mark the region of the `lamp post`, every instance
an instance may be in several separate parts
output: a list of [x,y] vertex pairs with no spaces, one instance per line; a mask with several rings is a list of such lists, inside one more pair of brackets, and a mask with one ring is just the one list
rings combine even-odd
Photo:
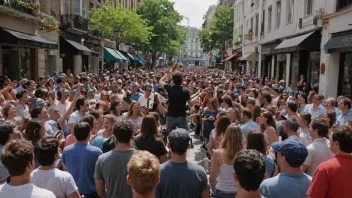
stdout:
[[[115,43],[115,49],[118,50],[119,50],[119,44],[122,33],[122,31],[121,31],[117,29],[117,30],[114,31]],[[111,73],[111,66],[110,68],[110,75]]]

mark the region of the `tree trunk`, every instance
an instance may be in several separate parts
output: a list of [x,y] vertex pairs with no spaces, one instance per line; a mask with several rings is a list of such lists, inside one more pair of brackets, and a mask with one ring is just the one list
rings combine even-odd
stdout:
[[152,68],[158,66],[156,65],[157,57],[153,55],[152,56],[152,62],[150,70],[151,68],[152,70]]

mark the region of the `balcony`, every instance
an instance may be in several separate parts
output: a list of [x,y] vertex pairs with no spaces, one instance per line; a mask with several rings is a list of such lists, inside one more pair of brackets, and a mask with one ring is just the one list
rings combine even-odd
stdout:
[[38,4],[28,3],[17,0],[14,0],[10,2],[12,3],[8,3],[5,1],[0,0],[0,13],[17,18],[23,20],[23,19],[29,21],[36,23],[40,21],[39,17],[40,13],[39,10],[40,8]]
[[74,29],[86,32],[88,32],[89,20],[79,15],[73,14],[67,14],[61,16],[61,27],[64,28],[70,29]]
[[89,35],[97,37],[101,37],[101,33],[100,30],[94,29],[95,30],[90,30],[88,31]]

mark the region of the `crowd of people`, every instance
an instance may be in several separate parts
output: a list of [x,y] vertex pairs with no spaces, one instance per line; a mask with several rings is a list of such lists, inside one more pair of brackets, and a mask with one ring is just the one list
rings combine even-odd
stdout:
[[[299,81],[290,83],[288,87],[284,80],[245,74],[241,72],[203,67],[185,67],[175,64],[171,67],[146,70],[138,69],[127,71],[102,71],[98,74],[86,73],[74,74],[69,71],[42,76],[36,81],[28,79],[24,72],[19,81],[6,77],[0,78],[0,184],[0,197],[26,197],[111,198],[115,197],[128,198],[194,198],[199,197],[236,198],[321,197],[343,198],[352,196],[352,188],[348,180],[352,175],[352,171],[349,167],[352,163],[352,118],[351,99],[343,96],[326,98],[319,94],[319,78],[316,74],[308,84],[302,75]],[[187,160],[187,152],[194,147],[190,131],[203,142],[202,148],[211,162],[210,166],[204,167]]]

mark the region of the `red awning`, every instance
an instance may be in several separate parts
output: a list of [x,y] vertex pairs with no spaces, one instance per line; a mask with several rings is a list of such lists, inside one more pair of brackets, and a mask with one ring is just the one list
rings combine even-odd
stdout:
[[222,62],[226,62],[229,61],[234,58],[238,58],[242,56],[242,52],[238,52],[238,53],[233,54],[229,56],[222,60]]

